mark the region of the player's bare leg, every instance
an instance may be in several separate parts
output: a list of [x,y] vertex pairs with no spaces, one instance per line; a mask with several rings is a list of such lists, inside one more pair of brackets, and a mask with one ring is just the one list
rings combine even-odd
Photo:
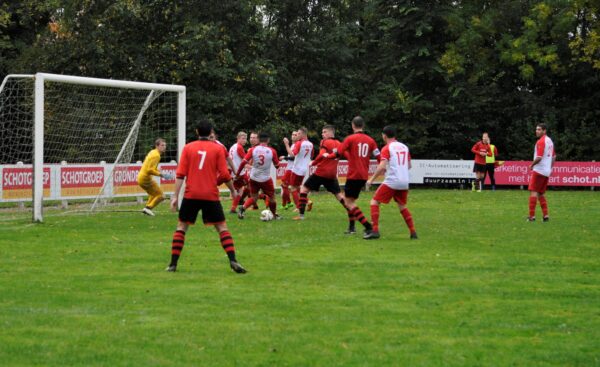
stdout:
[[169,265],[165,270],[169,272],[175,272],[177,268],[177,264],[183,248],[185,240],[185,235],[189,227],[187,223],[179,221],[176,230],[173,235],[171,253],[171,261]]
[[256,203],[258,199],[258,193],[252,193],[248,199],[246,200],[242,206],[238,207],[238,212],[237,212],[239,220],[240,219],[244,219],[245,215],[245,211],[250,207],[256,205]]
[[236,255],[233,238],[231,234],[228,229],[226,222],[214,224],[215,229],[219,234],[220,242],[223,249],[226,253],[228,257],[231,269],[235,272],[240,274],[248,272],[243,266],[237,262]]

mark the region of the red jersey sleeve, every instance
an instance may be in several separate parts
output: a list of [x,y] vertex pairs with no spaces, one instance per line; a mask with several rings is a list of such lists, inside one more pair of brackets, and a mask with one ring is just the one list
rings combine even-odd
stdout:
[[228,169],[226,161],[226,154],[218,154],[217,157],[217,168],[219,177],[225,181],[227,181],[231,180],[231,176]]
[[241,144],[237,144],[237,153],[240,158],[244,158],[245,154],[244,148],[243,148]]
[[478,143],[474,144],[471,150],[471,152],[477,155],[479,154],[479,148],[480,142],[476,142]]
[[536,144],[536,157],[543,157],[544,152],[545,148],[545,138],[543,137],[541,138],[540,138]]
[[182,151],[181,157],[176,172],[176,177],[178,178],[182,178],[182,179],[187,176],[188,168],[189,165],[187,155],[188,157],[188,150],[186,146]]
[[348,136],[337,149],[337,155],[340,157],[344,156],[347,160],[348,158],[348,154],[346,154],[346,149],[347,151],[351,138],[351,136]]
[[295,142],[293,147],[292,148],[292,152],[295,157],[298,153],[299,153],[302,141],[298,141],[296,142]]
[[384,159],[389,161],[390,157],[389,148],[387,145],[382,149],[380,156],[381,159]]
[[280,163],[277,153],[275,149],[271,147],[270,150],[271,148],[272,153],[272,157],[273,163],[275,167],[278,167]]

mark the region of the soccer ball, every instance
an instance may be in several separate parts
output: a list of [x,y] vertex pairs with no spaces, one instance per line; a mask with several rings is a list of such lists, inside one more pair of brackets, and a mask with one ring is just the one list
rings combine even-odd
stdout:
[[261,221],[269,221],[273,220],[274,216],[273,214],[270,210],[266,209],[261,212],[260,217]]

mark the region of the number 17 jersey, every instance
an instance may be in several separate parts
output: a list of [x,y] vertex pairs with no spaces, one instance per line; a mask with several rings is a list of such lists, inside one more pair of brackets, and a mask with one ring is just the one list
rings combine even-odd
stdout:
[[381,159],[387,161],[385,178],[383,184],[395,190],[407,190],[409,187],[409,166],[411,158],[409,150],[407,146],[397,141],[394,141],[387,144],[381,151]]

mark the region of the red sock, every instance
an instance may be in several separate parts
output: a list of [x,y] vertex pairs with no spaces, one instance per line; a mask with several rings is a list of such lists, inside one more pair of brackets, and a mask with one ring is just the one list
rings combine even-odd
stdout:
[[235,211],[240,202],[241,196],[237,195],[239,196],[235,196],[235,198],[233,200],[231,208],[232,211]]
[[282,199],[282,205],[286,206],[289,202],[290,204],[290,194],[288,186],[282,186],[282,195],[281,193]]
[[535,217],[535,209],[537,201],[537,198],[534,196],[530,196],[529,199],[529,217]]
[[545,196],[541,196],[540,195],[539,200],[543,215],[543,217],[548,217],[548,209],[547,202]]
[[249,197],[245,202],[243,205],[244,210],[249,208],[250,207],[254,205],[254,199],[251,197]]
[[220,239],[221,244],[223,248],[230,260],[235,261],[235,251],[233,239],[230,232],[228,231],[224,231],[219,233]]
[[413,221],[412,216],[408,208],[404,208],[401,212],[401,214],[403,217],[408,227],[411,234],[416,232]]
[[370,206],[371,212],[371,220],[373,228],[373,231],[377,232],[379,231],[378,222],[379,224],[380,209],[379,205],[372,205]]
[[296,190],[292,191],[292,195],[294,203],[294,205],[297,207],[295,208],[299,208],[299,192],[297,188]]

